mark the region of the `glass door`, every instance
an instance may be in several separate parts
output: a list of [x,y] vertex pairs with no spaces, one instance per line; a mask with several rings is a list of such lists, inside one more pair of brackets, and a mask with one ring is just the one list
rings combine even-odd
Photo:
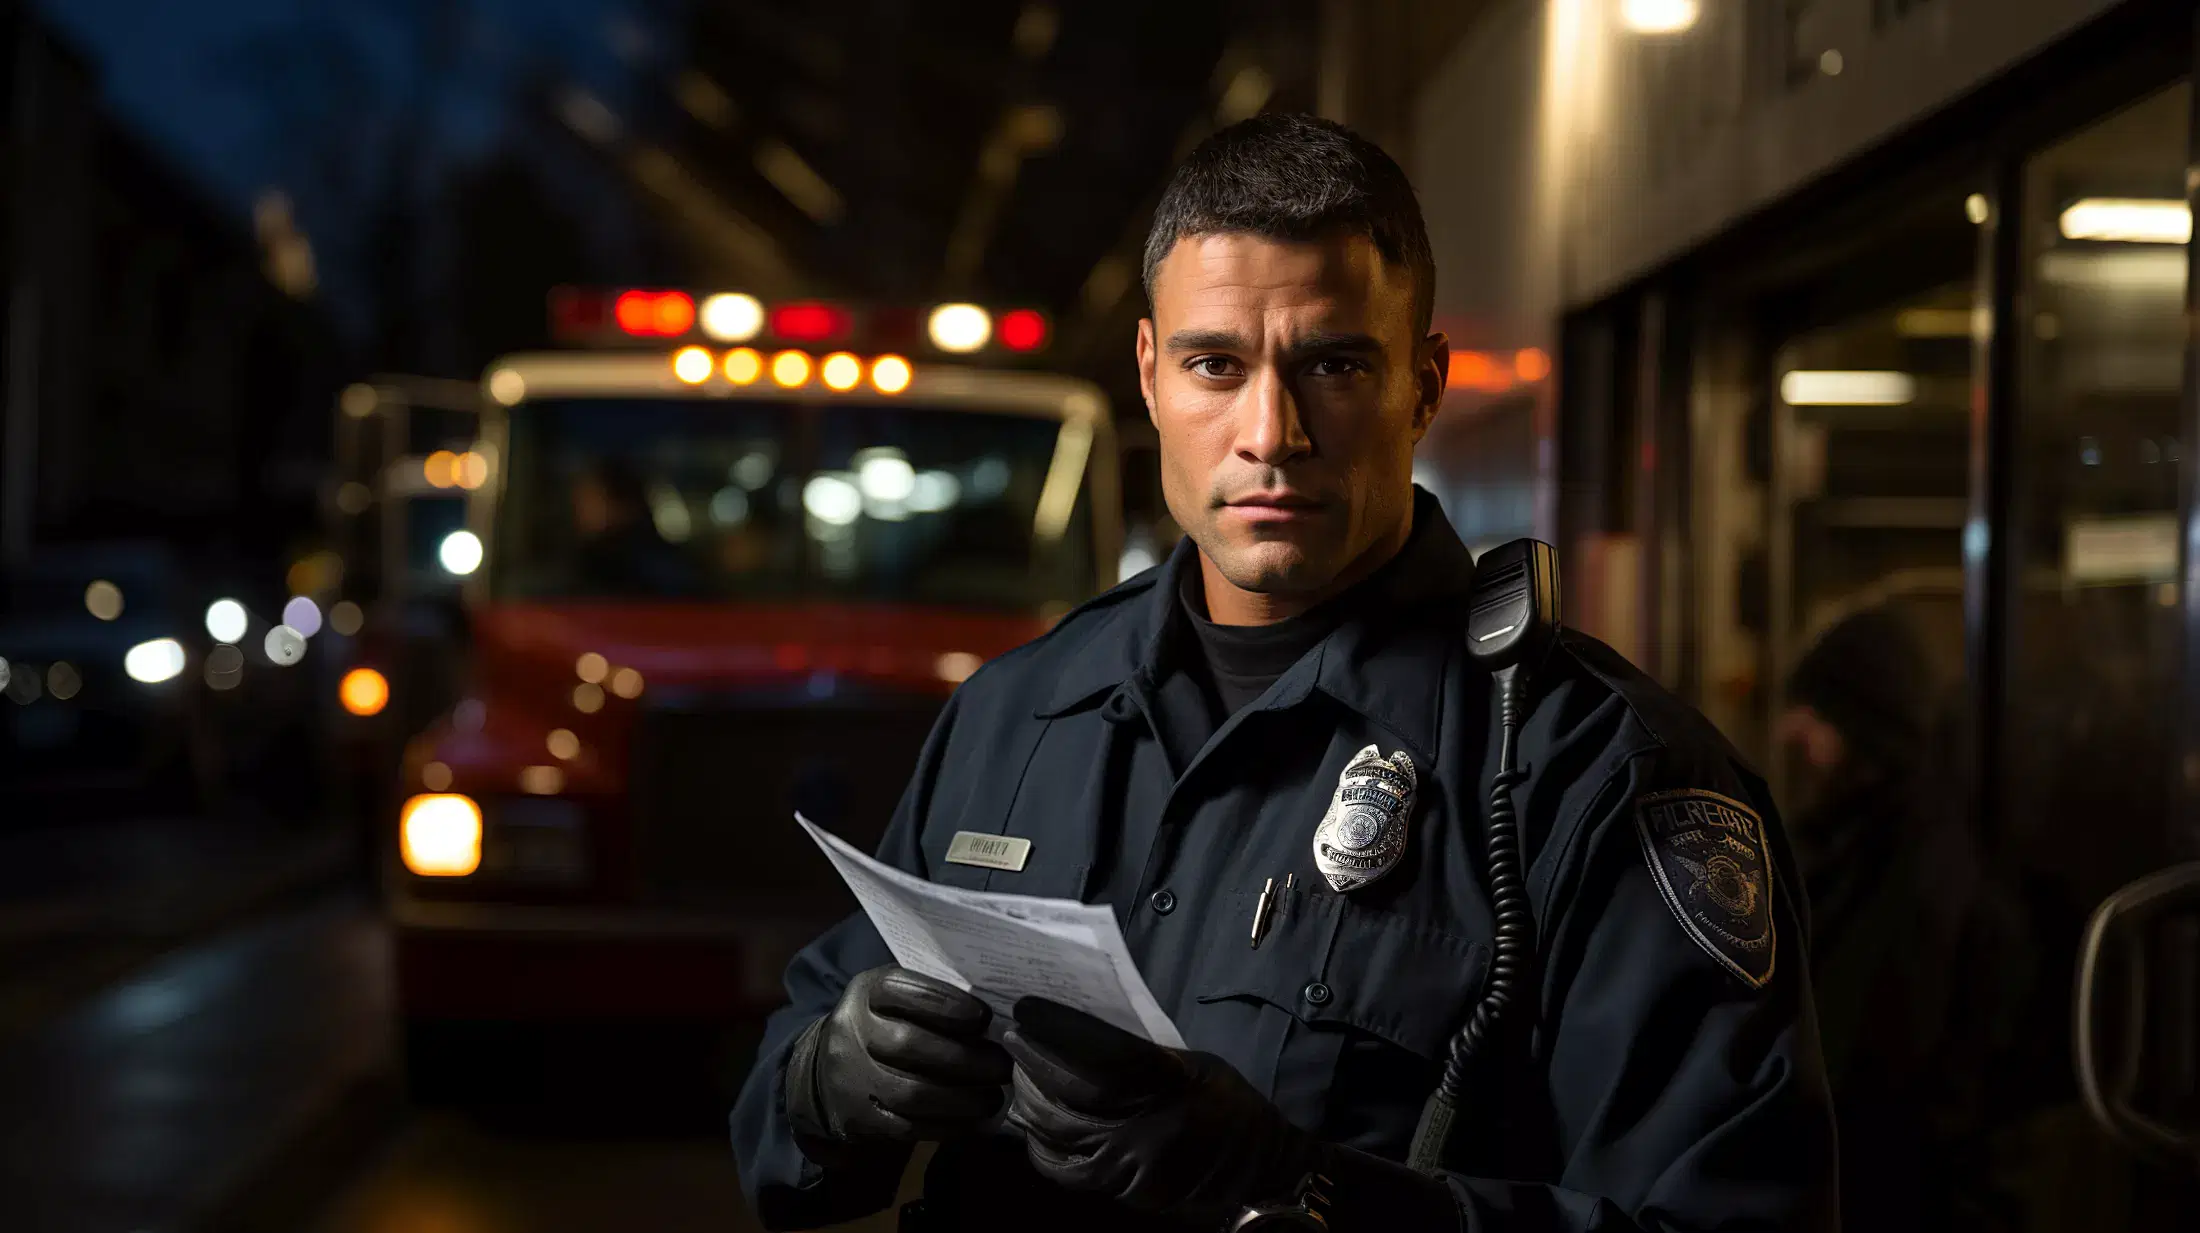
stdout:
[[[2186,201],[2192,92],[2184,83],[2106,117],[2026,159],[2016,203],[2020,270],[2012,330],[2016,360],[2004,729],[1993,851],[2003,860],[2028,939],[2028,1043],[1999,1077],[2005,1129],[1996,1145],[2001,1174],[2034,1228],[2192,1228],[2194,1198],[2178,1179],[2109,1144],[2082,1110],[2070,1072],[2070,979],[2088,915],[2123,885],[2173,862],[2181,605],[2179,473],[2186,463],[2187,272],[2191,217]],[[2171,938],[2152,948],[2158,967],[2146,987],[2180,994],[2132,1005],[2131,1032],[2155,1045],[2126,1061],[2145,1070],[2148,1110],[2191,1103],[2194,1086],[2194,945]],[[2191,932],[2190,918],[2166,918],[2166,928]]]

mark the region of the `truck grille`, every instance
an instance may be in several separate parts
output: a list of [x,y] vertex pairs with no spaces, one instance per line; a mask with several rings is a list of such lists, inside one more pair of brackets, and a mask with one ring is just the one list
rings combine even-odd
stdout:
[[826,858],[791,819],[795,809],[867,852],[876,848],[941,704],[938,699],[900,694],[815,700],[771,698],[662,706],[645,713],[632,745],[632,811],[643,898],[656,906],[838,918],[855,906]]

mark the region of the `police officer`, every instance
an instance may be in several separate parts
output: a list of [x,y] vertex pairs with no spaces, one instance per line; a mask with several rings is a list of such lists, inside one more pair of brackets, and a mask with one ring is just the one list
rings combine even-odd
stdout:
[[[1533,669],[1515,785],[1534,953],[1507,1031],[1482,1056],[1440,1169],[1403,1164],[1453,1037],[1484,990],[1496,932],[1482,824],[1501,759],[1493,680],[1465,645],[1476,565],[1410,467],[1444,392],[1448,343],[1432,332],[1433,259],[1413,191],[1392,159],[1345,128],[1303,116],[1261,116],[1218,132],[1189,155],[1158,206],[1144,261],[1151,316],[1140,323],[1136,352],[1171,511],[1188,536],[1163,564],[1117,587],[968,679],[946,705],[880,849],[881,859],[944,884],[1111,904],[1146,981],[1188,1044],[1171,1051],[1063,1007],[1027,998],[1004,1025],[975,997],[900,968],[861,915],[842,922],[799,955],[731,1122],[745,1190],[767,1228],[811,1228],[886,1208],[916,1143],[938,1143],[903,1228],[1042,1231],[1296,1227],[1366,1230],[1836,1229],[1833,1126],[1815,1033],[1797,880],[1763,784],[1702,719],[1592,640],[1566,633]],[[1028,842],[1017,868],[963,863],[963,832]]]

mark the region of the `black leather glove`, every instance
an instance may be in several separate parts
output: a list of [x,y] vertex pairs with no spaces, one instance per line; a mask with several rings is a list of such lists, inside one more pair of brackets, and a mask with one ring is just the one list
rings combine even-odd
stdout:
[[791,1124],[804,1148],[871,1143],[909,1144],[950,1138],[971,1132],[1000,1110],[1013,1065],[1000,1046],[983,1037],[992,1011],[974,995],[892,964],[865,971],[851,981],[834,1010],[799,1038],[786,1066],[784,1096]]
[[1210,1054],[1169,1050],[1070,1008],[1041,998],[1019,1000],[1005,1046],[1016,1063],[1009,1121],[1026,1134],[1028,1158],[1040,1174],[1067,1188],[1099,1193],[1136,1209],[1214,1229],[1249,1202],[1273,1200],[1292,1190],[1316,1161],[1321,1147],[1224,1061]]

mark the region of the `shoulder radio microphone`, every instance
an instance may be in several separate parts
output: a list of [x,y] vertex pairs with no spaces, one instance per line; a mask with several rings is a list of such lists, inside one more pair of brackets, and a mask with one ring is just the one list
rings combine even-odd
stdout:
[[1407,1163],[1421,1173],[1439,1173],[1475,1058],[1492,1038],[1530,964],[1533,927],[1524,881],[1513,789],[1527,777],[1518,765],[1518,741],[1526,710],[1529,679],[1556,639],[1559,613],[1559,576],[1555,549],[1545,542],[1524,538],[1501,545],[1478,557],[1466,624],[1467,652],[1492,675],[1501,743],[1499,764],[1486,814],[1486,856],[1494,921],[1492,957],[1482,992],[1468,1020],[1451,1041],[1441,1081],[1424,1106]]

